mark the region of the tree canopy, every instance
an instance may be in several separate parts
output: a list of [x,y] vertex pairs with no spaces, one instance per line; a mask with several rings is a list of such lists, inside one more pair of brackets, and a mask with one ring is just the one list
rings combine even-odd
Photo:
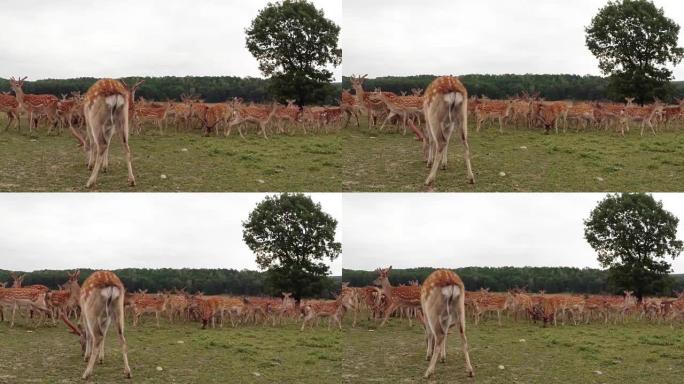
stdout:
[[608,269],[610,282],[619,289],[633,290],[639,299],[646,294],[662,291],[671,282],[667,276],[671,271],[671,264],[666,260],[678,257],[683,248],[683,242],[677,239],[677,227],[679,219],[663,208],[662,202],[655,200],[651,195],[639,193],[624,193],[607,195],[592,211],[589,218],[585,220],[585,238],[598,255],[599,264]]
[[243,224],[243,239],[247,245],[255,254],[257,263],[262,270],[266,270],[267,281],[273,292],[290,291],[297,300],[319,290],[329,272],[329,266],[323,261],[334,261],[341,253],[341,244],[335,240],[337,220],[324,212],[319,204],[312,201],[310,197],[302,194],[285,194],[268,196],[257,205]]
[[667,65],[677,65],[684,57],[684,49],[678,46],[678,38],[680,27],[676,22],[665,16],[663,9],[655,6],[652,1],[644,0],[612,0],[598,12],[586,29],[586,45],[599,61],[599,67],[604,74],[610,76],[610,90],[620,97],[635,97],[637,102],[642,103],[653,100],[654,96],[663,99],[674,91],[669,82],[672,78],[672,71]]
[[270,3],[262,9],[246,30],[246,46],[259,63],[259,67],[264,76],[270,77],[270,89],[277,97],[296,100],[299,106],[318,98],[330,88],[333,74],[328,68],[330,65],[337,66],[341,63],[342,53],[338,45],[340,27],[325,17],[323,10],[318,9],[311,3],[305,0],[286,0],[282,2]]

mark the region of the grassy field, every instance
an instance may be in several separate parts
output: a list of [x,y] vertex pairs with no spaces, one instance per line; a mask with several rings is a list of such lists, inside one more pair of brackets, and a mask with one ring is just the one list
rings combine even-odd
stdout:
[[[99,175],[95,191],[235,191],[243,192],[262,191],[303,191],[312,192],[339,191],[341,187],[341,140],[338,134],[294,135],[275,135],[266,140],[251,131],[244,141],[235,133],[228,137],[203,137],[198,133],[173,133],[171,127],[163,137],[152,128],[140,135],[132,135],[130,141],[137,186],[131,189],[127,185],[127,173],[120,138],[114,137],[110,154],[110,171]],[[15,128],[0,132],[0,191],[84,191],[89,172],[85,164],[85,155],[77,148],[75,139],[65,132],[58,136],[47,136],[45,128],[41,128],[38,135],[28,137],[26,122],[22,120],[23,130],[20,135]],[[0,120],[0,127],[5,127],[4,115]]]
[[463,357],[457,332],[449,335],[446,365],[438,362],[435,375],[430,381],[421,378],[427,367],[423,330],[418,324],[410,329],[406,320],[392,319],[385,328],[380,329],[363,323],[355,329],[347,329],[344,336],[343,383],[417,383],[426,382],[443,383],[448,382],[471,383],[647,383],[681,383],[684,376],[684,330],[680,328],[674,330],[667,326],[633,322],[626,325],[606,326],[597,324],[544,328],[527,323],[504,322],[500,328],[493,320],[477,326],[467,324],[467,334],[470,347],[470,355],[475,372],[475,379],[466,378]]
[[[301,332],[296,324],[276,327],[250,326],[245,327],[201,330],[198,323],[170,325],[164,322],[158,330],[152,320],[147,320],[145,325],[135,328],[128,324],[126,331],[129,347],[129,359],[133,375],[133,382],[146,383],[332,383],[340,381],[342,350],[342,334],[338,331],[329,331],[323,326]],[[66,326],[32,328],[19,325],[10,330],[8,323],[2,323],[0,329],[0,383],[80,383],[85,364],[80,357],[80,347],[77,337],[67,332]],[[124,383],[123,366],[116,331],[112,328],[105,345],[106,352],[104,365],[95,365],[93,383]]]
[[[654,135],[640,137],[634,126],[624,139],[613,132],[590,130],[577,133],[572,129],[565,133],[545,135],[539,130],[505,127],[502,135],[497,127],[485,126],[480,133],[476,133],[473,125],[470,129],[470,143],[476,182],[475,186],[467,184],[460,140],[454,135],[450,143],[448,169],[437,173],[436,191],[499,192],[518,191],[550,192],[557,191],[573,192],[612,191],[682,191],[684,183],[684,134],[673,129]],[[387,191],[402,192],[425,191],[424,182],[428,171],[422,159],[421,145],[412,135],[367,128],[365,120],[360,128],[347,129],[343,135],[343,151],[344,157],[342,182],[344,191]]]

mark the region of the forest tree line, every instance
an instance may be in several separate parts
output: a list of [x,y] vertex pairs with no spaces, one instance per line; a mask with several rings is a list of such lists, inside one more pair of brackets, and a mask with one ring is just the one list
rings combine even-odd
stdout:
[[[460,76],[470,95],[486,96],[495,99],[501,99],[527,93],[532,94],[537,93],[547,100],[609,100],[620,101],[610,95],[607,78],[598,76],[560,75],[512,75],[473,75]],[[270,102],[273,98],[269,90],[269,80],[249,77],[243,78],[231,76],[177,77],[129,77],[123,79],[131,84],[140,79],[146,79],[144,83],[135,94],[149,100],[165,101],[170,100],[179,101],[182,94],[200,96],[206,102],[222,102],[239,96],[248,102]],[[98,79],[89,77],[69,79],[49,79],[26,82],[24,88],[25,93],[41,94],[67,95],[74,90],[83,93]],[[425,89],[436,76],[432,75],[398,77],[381,77],[365,80],[364,89],[371,91],[377,88],[399,94],[406,91],[409,95],[412,89],[417,88]],[[350,77],[343,77],[342,83],[333,83],[317,94],[316,105],[335,105],[339,103],[341,89],[351,89]],[[672,94],[668,102],[672,102],[676,99],[684,99],[684,81],[671,82]],[[9,80],[0,78],[0,92],[10,91]],[[283,104],[286,100],[277,100]]]
[[[208,76],[200,77],[194,76],[178,77],[169,76],[165,77],[128,77],[123,79],[127,84],[132,84],[141,79],[146,80],[136,92],[136,98],[139,96],[149,100],[164,101],[169,100],[180,101],[182,95],[199,97],[206,102],[212,103],[230,100],[234,97],[239,97],[248,102],[271,102],[274,98],[269,91],[269,80],[260,78],[248,77],[244,78],[231,76]],[[75,91],[85,93],[88,89],[97,79],[90,77],[68,79],[48,79],[32,81],[26,81],[23,89],[25,93],[36,94],[52,94],[57,96],[66,95],[70,96],[70,92]],[[339,83],[327,84],[322,91],[316,93],[316,104],[323,105],[335,105],[339,103],[341,89]],[[9,80],[0,78],[0,92],[10,91]],[[285,99],[277,101],[284,103]]]
[[[461,277],[467,290],[474,291],[484,288],[488,288],[493,292],[504,292],[508,289],[517,287],[521,288],[526,287],[528,292],[536,293],[543,289],[548,293],[609,294],[621,294],[609,285],[607,272],[603,270],[586,268],[582,269],[566,267],[467,267],[453,270]],[[435,268],[412,268],[410,269],[392,269],[389,276],[392,285],[408,284],[415,280],[422,282]],[[374,271],[368,271],[343,269],[342,280],[356,287],[371,285],[378,274]],[[684,275],[671,275],[671,285],[661,295],[670,295],[674,291],[684,290]]]
[[[492,99],[503,99],[520,95],[525,92],[531,95],[538,92],[539,96],[547,100],[587,100],[596,101],[603,100],[624,101],[611,94],[608,79],[600,76],[560,74],[554,75],[538,75],[532,74],[518,75],[514,74],[492,75],[471,74],[458,77],[468,90],[469,95],[485,96]],[[413,88],[425,89],[436,76],[432,75],[421,75],[400,77],[394,76],[367,79],[364,83],[364,89],[369,92],[378,88],[398,94],[405,92],[410,95]],[[672,91],[670,99],[665,101],[672,102],[677,98],[684,99],[684,81],[671,82]],[[343,77],[342,89],[351,89],[351,82],[349,77]]]
[[[267,285],[265,273],[247,270],[221,269],[151,269],[130,268],[112,271],[119,276],[128,292],[134,292],[140,290],[147,290],[151,293],[184,288],[187,292],[194,293],[200,291],[207,295],[222,294],[228,294],[242,296],[279,296],[280,294]],[[57,289],[58,285],[66,283],[68,270],[39,270],[27,273],[23,285],[41,284],[53,289]],[[321,298],[333,298],[335,294],[340,294],[340,277],[330,277],[326,280],[324,289],[314,297]],[[21,274],[25,272],[0,270],[0,283],[7,282],[8,288],[12,283],[11,272]],[[84,281],[95,270],[87,269],[81,269],[80,282]]]

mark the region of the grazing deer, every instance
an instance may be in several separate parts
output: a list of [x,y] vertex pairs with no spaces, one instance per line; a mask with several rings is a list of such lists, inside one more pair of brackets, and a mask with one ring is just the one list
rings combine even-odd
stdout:
[[132,377],[127,355],[127,344],[124,334],[124,305],[125,289],[122,282],[112,271],[96,271],[83,282],[79,301],[81,309],[81,322],[80,327],[75,327],[63,314],[62,318],[65,323],[76,335],[80,336],[82,351],[87,366],[82,376],[83,379],[87,379],[92,375],[94,366],[97,359],[102,363],[104,359],[104,342],[110,324],[114,321],[120,341],[124,365],[124,374],[127,379]]
[[426,360],[430,361],[424,376],[428,379],[434,372],[436,363],[441,354],[442,362],[446,362],[447,337],[450,326],[457,324],[462,343],[467,375],[473,377],[474,373],[469,356],[467,339],[465,331],[465,287],[458,275],[449,270],[437,270],[430,274],[421,287],[420,296],[421,308],[425,318],[427,342]]
[[426,186],[431,186],[434,181],[439,167],[446,168],[449,139],[454,130],[458,129],[464,149],[464,157],[469,183],[474,183],[474,176],[472,171],[469,146],[467,136],[467,120],[468,98],[467,90],[456,77],[444,76],[436,79],[430,84],[425,92],[423,105],[426,122],[426,134],[427,140],[424,141],[424,151],[427,155],[427,164],[431,170],[425,182]]
[[50,124],[53,125],[57,122],[57,109],[59,99],[53,95],[40,95],[24,94],[23,89],[24,82],[27,77],[16,79],[13,77],[10,78],[10,87],[14,90],[17,102],[22,110],[26,111],[29,115],[29,133],[35,125],[37,129],[37,123],[33,118],[41,115],[46,115]]
[[85,95],[84,112],[90,145],[88,166],[93,170],[86,184],[87,189],[95,185],[100,168],[107,170],[108,164],[108,150],[113,134],[121,133],[128,171],[128,182],[130,186],[135,186],[135,179],[133,173],[129,143],[129,113],[132,101],[131,96],[136,87],[129,90],[122,81],[110,79],[100,79],[92,86]]
[[[392,265],[388,268],[384,269],[376,269],[378,276],[373,283],[374,285],[381,286],[382,294],[384,294],[388,303],[387,307],[384,314],[383,320],[380,325],[380,327],[384,326],[390,316],[396,309],[413,308],[420,308],[420,286],[392,286],[389,280],[388,275],[392,269]],[[412,321],[409,316],[409,325],[412,326]]]

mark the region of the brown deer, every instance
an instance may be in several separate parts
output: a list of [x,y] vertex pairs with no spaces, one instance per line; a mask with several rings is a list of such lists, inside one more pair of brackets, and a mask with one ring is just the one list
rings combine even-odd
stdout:
[[92,172],[86,184],[87,189],[94,186],[101,168],[106,171],[108,166],[108,151],[112,136],[116,133],[121,133],[128,171],[128,182],[130,186],[135,186],[135,179],[133,173],[129,143],[129,114],[132,101],[131,95],[136,89],[129,90],[123,82],[112,79],[100,79],[92,86],[85,95],[84,106],[84,112],[89,142],[89,156],[88,165]]
[[23,91],[24,82],[27,77],[16,79],[13,77],[10,78],[10,87],[14,90],[16,98],[20,108],[29,114],[29,133],[34,126],[37,128],[37,122],[33,118],[42,115],[47,115],[50,124],[53,125],[57,122],[57,109],[59,99],[53,95],[39,95],[25,94]]
[[[380,325],[380,327],[384,326],[390,316],[396,309],[415,308],[420,308],[420,286],[397,286],[395,287],[390,284],[388,276],[393,266],[388,267],[390,268],[382,269],[380,268],[376,270],[378,276],[373,283],[375,285],[381,286],[382,293],[386,297],[388,304],[384,314],[383,320]],[[410,316],[409,319],[409,325],[412,326],[412,321]]]
[[62,318],[65,323],[75,334],[80,336],[82,351],[87,366],[82,376],[83,380],[92,376],[94,366],[97,359],[102,363],[104,359],[104,342],[109,326],[112,322],[115,324],[121,345],[124,365],[124,374],[127,379],[132,377],[127,355],[127,344],[124,334],[124,305],[125,289],[123,283],[112,271],[96,271],[84,281],[81,290],[79,301],[81,309],[81,322],[80,327],[76,327],[62,313]]
[[466,89],[457,78],[450,76],[444,76],[436,79],[430,84],[425,92],[423,105],[426,122],[426,138],[423,147],[426,154],[427,165],[431,170],[425,182],[426,186],[432,186],[436,176],[437,171],[440,166],[445,169],[447,165],[448,144],[453,130],[458,130],[464,149],[464,158],[466,167],[468,182],[473,184],[475,180],[472,170],[470,156],[470,152],[467,135],[467,124],[468,94]]
[[465,287],[459,276],[450,270],[437,270],[430,274],[421,287],[420,300],[426,324],[427,348],[426,358],[430,361],[424,376],[428,379],[434,372],[436,363],[441,354],[442,362],[446,362],[446,348],[448,331],[451,326],[458,324],[459,334],[461,338],[466,368],[466,372],[469,377],[473,377],[474,373],[469,356],[467,339],[465,331]]

